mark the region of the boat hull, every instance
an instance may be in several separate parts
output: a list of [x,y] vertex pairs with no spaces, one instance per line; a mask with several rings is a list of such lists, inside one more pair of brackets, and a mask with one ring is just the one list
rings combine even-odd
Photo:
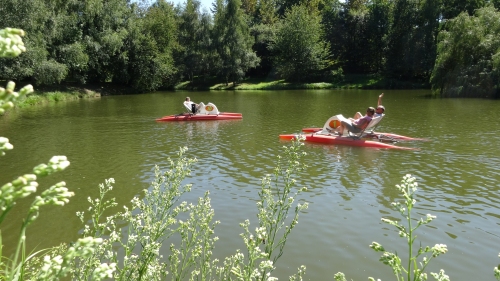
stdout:
[[[397,141],[428,141],[428,139],[420,138],[416,138],[399,135],[390,133],[378,132],[372,132],[374,133],[369,133],[362,136],[362,138],[371,139],[379,139]],[[304,128],[303,127],[302,132],[307,133],[313,133],[318,132],[322,130],[322,128],[314,127],[310,127],[312,128]]]
[[221,120],[231,120],[242,119],[242,113],[221,112],[217,115],[213,114],[198,114],[194,115],[186,113],[175,115],[165,116],[161,118],[156,119],[156,121],[198,121]]
[[305,138],[305,141],[318,143],[340,145],[345,145],[361,147],[368,147],[384,149],[391,149],[412,150],[416,150],[415,148],[403,147],[377,141],[366,140],[362,139],[358,139],[350,137],[343,137],[335,135],[329,135],[315,134],[312,133],[308,134],[304,134],[300,135],[296,134],[283,134],[278,137],[283,140],[292,140],[300,137],[301,136]]

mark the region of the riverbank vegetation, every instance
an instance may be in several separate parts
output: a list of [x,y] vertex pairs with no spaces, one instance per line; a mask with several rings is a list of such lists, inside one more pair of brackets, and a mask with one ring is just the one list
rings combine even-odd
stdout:
[[67,101],[72,100],[77,100],[83,98],[96,98],[101,96],[100,93],[90,91],[86,91],[83,89],[77,89],[73,90],[60,91],[40,92],[35,92],[25,96],[21,98],[17,104],[17,107],[21,108],[36,105],[40,105],[55,102]]
[[[500,81],[498,57],[500,30],[498,24],[500,2],[495,0],[474,1],[398,0],[349,0],[285,1],[214,0],[209,10],[202,10],[199,0],[187,0],[181,5],[176,6],[165,0],[150,1],[104,0],[82,1],[0,0],[3,18],[0,27],[14,27],[23,29],[27,35],[25,40],[28,51],[17,58],[5,58],[0,61],[0,79],[13,79],[17,82],[28,82],[39,88],[46,85],[75,85],[112,84],[124,89],[132,89],[126,93],[173,89],[266,89],[313,88],[431,88],[436,95],[447,97],[498,97]],[[376,77],[377,83],[351,83],[348,79],[355,76]],[[256,84],[248,81],[261,80]]]
[[335,82],[313,82],[309,83],[305,82],[289,82],[285,79],[275,80],[271,80],[264,78],[247,78],[242,80],[238,83],[230,83],[226,84],[216,80],[199,81],[201,80],[187,81],[180,83],[175,86],[175,90],[278,90],[301,89],[421,89],[430,87],[427,83],[414,81],[402,81],[384,78],[377,75],[366,75],[368,74],[354,75],[345,75],[342,80]]

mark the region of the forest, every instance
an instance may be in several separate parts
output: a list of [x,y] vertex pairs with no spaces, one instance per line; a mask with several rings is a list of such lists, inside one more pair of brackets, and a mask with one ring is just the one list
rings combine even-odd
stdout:
[[162,0],[150,1],[106,0],[0,0],[1,28],[9,27],[23,29],[26,34],[24,40],[27,51],[17,58],[0,58],[0,80],[24,81],[37,85],[108,83],[130,87],[139,91],[152,91],[171,88],[183,81],[203,81],[213,79],[226,83],[238,83],[249,78],[272,80],[284,79],[289,82],[339,82],[347,75],[365,75],[384,78],[386,88],[397,88],[404,81],[418,82],[442,97],[500,97],[500,0],[219,0],[215,0],[209,9],[202,9],[199,0],[186,0],[181,6]]

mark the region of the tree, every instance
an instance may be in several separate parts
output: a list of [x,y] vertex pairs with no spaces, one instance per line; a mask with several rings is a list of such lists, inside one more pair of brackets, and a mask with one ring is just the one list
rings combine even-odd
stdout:
[[178,70],[175,65],[174,55],[180,48],[178,40],[178,25],[173,5],[165,0],[159,0],[143,11],[144,17],[140,10],[134,21],[129,21],[127,28],[129,32],[125,49],[130,49],[130,58],[128,62],[128,71],[130,74],[130,82],[134,88],[150,91],[155,90],[161,87],[170,87],[178,80],[177,76]]
[[124,44],[128,34],[128,24],[132,15],[132,11],[127,4],[127,0],[94,0],[90,1],[77,1],[74,12],[78,14],[78,20],[81,26],[83,32],[82,37],[82,41],[86,48],[86,51],[89,56],[88,69],[88,78],[89,82],[110,82],[122,73],[123,66],[127,60],[127,55],[124,49]]
[[260,60],[252,49],[253,41],[243,12],[240,8],[241,4],[240,0],[227,0],[226,6],[221,1],[217,1],[215,8],[216,12],[215,16],[214,31],[214,40],[218,54],[221,60],[221,64],[219,76],[226,80],[226,85],[229,81],[238,82],[244,77],[247,70],[257,66]]
[[364,51],[369,55],[366,56],[367,62],[367,67],[366,71],[370,73],[382,73],[386,59],[387,39],[390,27],[390,15],[392,7],[390,1],[386,0],[374,0],[371,5],[368,6],[369,14],[366,26],[366,34],[367,44]]
[[[4,16],[0,28],[8,26],[14,26],[22,29],[26,31],[28,35],[24,41],[29,50],[24,54],[16,58],[2,59],[2,68],[3,80],[8,78],[18,80],[33,79],[36,84],[49,84],[58,83],[67,76],[68,70],[72,70],[66,65],[58,60],[61,46],[74,43],[77,38],[70,31],[71,27],[75,26],[74,19],[69,15],[65,15],[65,10],[75,1],[67,1],[58,5],[53,1],[47,1],[35,0],[31,1],[9,0],[0,0],[0,11]],[[66,59],[71,62],[71,55]]]
[[145,33],[153,37],[162,53],[170,53],[179,48],[178,36],[179,38],[178,24],[173,5],[165,0],[159,0],[145,10],[144,17],[137,15],[137,18],[142,19],[140,29]]
[[213,67],[216,70],[215,73],[220,76],[223,63],[221,55],[225,51],[224,38],[226,27],[224,19],[224,16],[226,12],[226,8],[224,4],[224,0],[215,0],[212,5],[211,11],[213,15],[213,27],[211,31],[211,38],[213,49],[215,52],[215,58]]
[[265,77],[272,74],[273,61],[273,55],[269,48],[269,47],[275,36],[276,30],[276,24],[257,24],[251,27],[251,33],[254,38],[255,42],[253,46],[253,50],[255,50],[256,54],[260,59],[260,63],[255,69],[251,70],[250,75],[253,76],[258,76]]
[[445,19],[452,19],[458,16],[461,12],[466,12],[470,15],[474,15],[475,11],[480,8],[485,6],[486,2],[485,0],[442,0],[443,9],[442,14]]
[[500,9],[500,0],[491,0],[490,3],[493,4],[496,9]]
[[414,77],[423,78],[422,80],[428,81],[436,59],[436,53],[437,37],[440,26],[439,18],[440,10],[440,5],[439,1],[433,0],[427,0],[420,2],[420,3],[417,21],[418,28],[415,33],[414,40],[416,48],[414,57],[418,58],[414,61],[415,65]]
[[200,1],[196,0],[187,0],[183,11],[180,17],[179,30],[179,42],[182,48],[178,55],[179,65],[183,73],[187,75],[188,78],[191,82],[196,74],[197,76],[201,71],[201,66],[199,63],[201,59],[201,40],[203,35],[201,32],[201,24],[200,20],[201,16],[199,12],[200,6]]
[[200,48],[200,60],[198,61],[200,74],[202,75],[204,79],[208,77],[217,72],[215,66],[219,57],[216,50],[214,46],[214,42],[212,38],[213,26],[214,26],[212,16],[208,11],[204,11],[201,16],[200,27],[200,36],[199,40]]
[[255,14],[257,10],[257,0],[242,0],[242,4],[241,6],[245,14],[246,14],[251,17],[253,17]]
[[346,12],[345,11],[346,45],[347,43],[346,52],[346,70],[350,72],[359,73],[365,73],[369,68],[370,53],[366,52],[366,48],[369,47],[367,35],[369,34],[367,30],[367,25],[369,18],[369,11],[366,0],[351,0],[346,2],[345,6]]
[[473,17],[464,12],[457,17],[447,22],[446,29],[439,33],[436,63],[432,72],[431,81],[433,91],[447,97],[454,96],[492,97],[498,94],[498,90],[500,86],[500,24],[498,20],[500,13],[493,7],[489,6],[478,10]]
[[321,12],[321,24],[324,32],[324,36],[325,40],[329,43],[330,47],[330,52],[339,60],[341,64],[345,65],[347,60],[346,56],[347,48],[347,36],[348,36],[346,27],[344,3],[342,3],[338,0],[329,0],[325,1],[323,10]]
[[275,2],[272,0],[260,0],[258,6],[258,13],[257,11],[258,17],[258,22],[262,23],[263,24],[273,24],[278,20],[278,16],[276,12]]
[[399,79],[407,79],[412,76],[411,69],[411,61],[413,54],[410,49],[410,48],[413,43],[413,33],[415,25],[415,20],[416,14],[413,1],[409,0],[396,0],[393,12],[392,23],[388,37],[388,48],[386,68],[386,74],[387,76]]
[[331,64],[330,58],[329,45],[322,37],[323,33],[321,27],[319,14],[309,15],[306,6],[293,6],[286,14],[284,19],[278,28],[275,41],[270,46],[275,58],[274,65],[279,75],[290,81],[298,81],[311,80],[318,76],[323,74]]

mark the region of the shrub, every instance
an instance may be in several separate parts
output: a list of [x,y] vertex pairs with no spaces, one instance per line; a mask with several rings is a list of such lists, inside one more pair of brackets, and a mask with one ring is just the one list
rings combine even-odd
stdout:
[[68,70],[66,65],[59,63],[54,60],[48,60],[50,61],[45,61],[40,64],[37,69],[33,75],[35,79],[37,84],[44,85],[49,85],[58,84],[65,78],[68,73]]

